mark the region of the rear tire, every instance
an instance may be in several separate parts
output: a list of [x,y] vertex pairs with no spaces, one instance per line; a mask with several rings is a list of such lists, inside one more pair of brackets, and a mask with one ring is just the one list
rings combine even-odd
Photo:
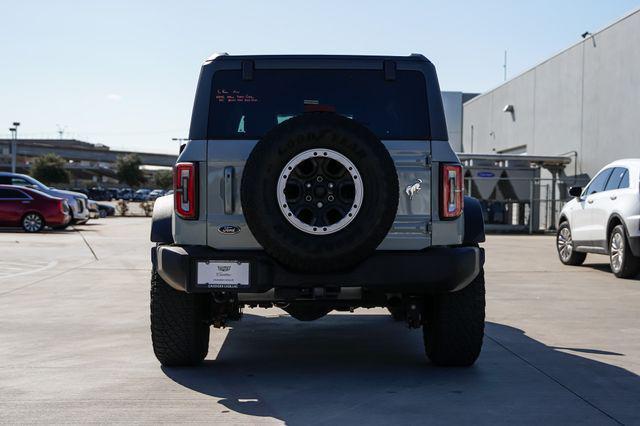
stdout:
[[21,225],[24,231],[30,233],[35,233],[40,232],[44,229],[45,225],[45,220],[40,214],[33,212],[25,214],[21,221]]
[[209,335],[208,313],[210,305],[209,297],[205,294],[191,294],[175,290],[171,287],[153,269],[151,281],[151,333],[153,349],[156,357],[163,366],[173,367],[184,366],[193,366],[202,362],[208,353]]
[[586,253],[578,252],[574,251],[574,244],[572,238],[571,230],[568,222],[564,221],[559,226],[556,237],[556,246],[559,258],[562,263],[566,265],[577,266],[581,265],[586,260]]
[[612,231],[609,240],[609,249],[610,265],[613,273],[619,278],[630,278],[636,276],[640,271],[640,259],[634,256],[630,249],[626,235],[623,225],[617,225]]
[[436,296],[426,300],[425,309],[425,321],[423,327],[424,342],[427,356],[436,366],[471,366],[479,356],[483,342],[485,313],[485,295],[484,274],[483,269],[468,286],[461,290]]

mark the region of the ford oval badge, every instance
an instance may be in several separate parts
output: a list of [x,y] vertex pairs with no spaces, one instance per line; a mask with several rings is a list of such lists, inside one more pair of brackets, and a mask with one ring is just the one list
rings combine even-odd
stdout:
[[483,172],[478,172],[478,177],[486,178],[495,177],[495,174],[492,172],[487,172],[481,171]]
[[236,234],[240,231],[240,227],[232,225],[223,225],[218,228],[218,232],[225,235],[231,235]]

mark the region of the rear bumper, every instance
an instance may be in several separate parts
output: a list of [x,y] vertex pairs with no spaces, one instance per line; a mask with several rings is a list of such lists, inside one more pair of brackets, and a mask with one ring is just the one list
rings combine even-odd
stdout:
[[71,218],[72,217],[68,214],[58,213],[54,214],[48,215],[45,218],[45,220],[46,224],[50,226],[61,226],[65,225],[70,222]]
[[[484,250],[476,247],[440,247],[411,252],[389,251],[379,251],[350,270],[336,273],[318,274],[307,274],[289,270],[274,260],[263,251],[219,251],[208,247],[160,245],[152,248],[152,258],[153,266],[167,283],[178,290],[189,292],[211,292],[220,291],[236,293],[262,293],[275,288],[358,287],[365,289],[419,294],[451,292],[462,289],[476,277],[484,263]],[[196,267],[197,261],[222,260],[245,261],[250,263],[250,286],[235,289],[198,287],[196,283]]]

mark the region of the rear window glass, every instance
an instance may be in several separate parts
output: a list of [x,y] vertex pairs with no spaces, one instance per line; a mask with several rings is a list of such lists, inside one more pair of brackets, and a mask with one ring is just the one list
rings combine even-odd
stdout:
[[25,186],[29,185],[29,182],[23,178],[10,176],[0,176],[0,184],[4,184],[15,185]]
[[605,191],[611,190],[618,189],[623,178],[626,172],[626,168],[616,167],[613,171],[611,175],[605,188]]
[[208,132],[210,138],[259,138],[276,125],[292,117],[308,111],[331,111],[355,120],[367,127],[381,139],[427,139],[429,135],[426,86],[423,74],[417,71],[396,71],[396,80],[386,81],[382,70],[255,70],[252,80],[242,80],[241,70],[215,72],[213,81]]
[[618,188],[622,189],[625,188],[629,188],[629,174],[628,169],[625,169],[624,173],[619,184]]
[[11,189],[6,189],[2,188],[1,190],[0,188],[0,199],[19,199],[28,198],[23,192]]

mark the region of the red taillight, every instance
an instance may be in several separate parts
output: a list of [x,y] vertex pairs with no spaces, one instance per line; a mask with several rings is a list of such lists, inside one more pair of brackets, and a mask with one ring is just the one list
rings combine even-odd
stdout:
[[192,163],[176,163],[174,170],[174,201],[175,211],[177,215],[184,219],[197,219],[198,214],[197,209],[197,196],[196,192],[197,170],[196,164]]
[[461,215],[463,208],[463,181],[462,166],[458,164],[441,164],[441,204],[440,215],[442,219],[455,218]]

